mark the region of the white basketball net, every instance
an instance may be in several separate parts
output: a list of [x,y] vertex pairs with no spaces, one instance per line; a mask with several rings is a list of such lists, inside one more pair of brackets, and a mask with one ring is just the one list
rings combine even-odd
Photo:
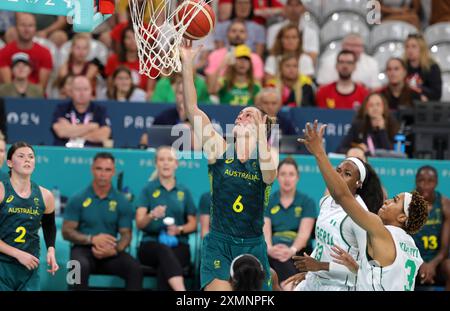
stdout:
[[138,52],[140,64],[139,73],[144,74],[151,78],[157,78],[160,74],[168,76],[174,72],[180,72],[182,68],[181,64],[179,47],[182,43],[183,35],[191,22],[202,8],[203,4],[207,4],[213,0],[199,0],[197,6],[191,6],[191,9],[185,11],[183,16],[179,18],[175,18],[179,11],[183,9],[185,0],[179,6],[176,0],[128,0]]

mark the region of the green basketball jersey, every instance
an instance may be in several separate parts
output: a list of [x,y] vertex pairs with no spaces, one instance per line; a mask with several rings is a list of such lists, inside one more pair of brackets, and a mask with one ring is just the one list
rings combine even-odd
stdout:
[[[31,181],[31,193],[29,197],[25,199],[20,197],[15,191],[12,186],[9,179],[3,182],[5,190],[5,195],[3,200],[0,204],[0,240],[11,246],[31,254],[39,259],[40,248],[40,244],[38,232],[41,225],[41,219],[45,209],[45,204],[39,186],[35,183]],[[13,261],[13,258],[0,252],[0,260]]]
[[439,192],[435,192],[435,200],[434,202],[426,223],[419,232],[412,236],[413,237],[422,257],[425,262],[431,261],[438,253],[441,246],[441,242],[442,216],[442,197]]
[[258,94],[260,90],[260,86],[257,84],[255,84],[251,91],[247,83],[240,84],[236,83],[228,90],[225,85],[220,89],[219,94],[220,104],[226,104],[234,106],[249,106],[254,104],[254,97]]
[[239,161],[235,155],[233,159],[217,159],[216,163],[208,166],[211,185],[211,231],[215,231],[235,237],[244,238],[250,238],[262,235],[264,210],[268,202],[271,187],[263,182],[263,181],[258,159],[250,159],[243,163]]

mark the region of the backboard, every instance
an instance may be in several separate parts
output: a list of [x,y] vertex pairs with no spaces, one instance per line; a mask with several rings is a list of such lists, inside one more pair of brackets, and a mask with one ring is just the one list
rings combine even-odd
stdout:
[[73,28],[75,32],[91,32],[98,26],[109,18],[112,14],[103,14],[98,10],[99,2],[104,0],[0,0],[0,10],[4,10],[20,12],[25,12],[33,14],[44,14],[51,15],[68,16],[68,23],[73,23]]

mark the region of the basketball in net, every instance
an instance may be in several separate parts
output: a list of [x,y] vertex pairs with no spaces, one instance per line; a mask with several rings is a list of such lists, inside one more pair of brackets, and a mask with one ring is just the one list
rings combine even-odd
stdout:
[[209,34],[214,28],[215,24],[215,16],[214,12],[209,4],[212,0],[129,0],[130,14],[138,50],[139,61],[140,65],[139,70],[140,74],[144,74],[153,79],[157,78],[160,74],[168,76],[175,72],[180,72],[182,68],[180,57],[180,46],[185,38],[193,40],[197,40],[202,38]]

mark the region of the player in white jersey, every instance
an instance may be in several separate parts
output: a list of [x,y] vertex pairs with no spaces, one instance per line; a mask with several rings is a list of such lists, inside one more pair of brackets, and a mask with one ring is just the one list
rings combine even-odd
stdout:
[[304,131],[305,137],[300,140],[315,157],[320,170],[332,197],[338,202],[350,217],[362,228],[367,232],[366,242],[362,245],[358,242],[360,250],[367,250],[363,253],[358,271],[357,290],[386,290],[405,291],[414,290],[415,277],[422,262],[419,251],[410,235],[418,231],[425,223],[428,215],[427,204],[423,197],[416,192],[410,193],[405,192],[397,195],[391,200],[386,200],[376,215],[365,210],[358,202],[342,181],[341,177],[334,170],[322,146],[322,141],[325,125],[318,130],[318,123],[316,119],[312,128],[308,122]]
[[[340,245],[356,259],[359,259],[360,253],[357,240],[365,239],[365,231],[357,225],[348,216],[339,204],[330,196],[326,196],[320,200],[320,212],[316,222],[316,246],[310,257],[305,254],[305,257],[294,257],[294,259],[300,259],[298,268],[302,271],[309,271],[306,275],[305,280],[298,285],[294,290],[309,291],[339,291],[350,290],[354,289],[356,282],[356,276],[349,270],[345,267],[332,262],[332,246],[336,245]],[[357,158],[346,158],[335,170],[339,173],[346,183],[349,190],[362,207],[376,214],[383,201],[381,184],[376,174],[370,166]],[[313,263],[312,267],[308,264],[301,266],[308,262]],[[364,166],[363,172],[358,166]],[[370,202],[368,208],[364,202]]]

